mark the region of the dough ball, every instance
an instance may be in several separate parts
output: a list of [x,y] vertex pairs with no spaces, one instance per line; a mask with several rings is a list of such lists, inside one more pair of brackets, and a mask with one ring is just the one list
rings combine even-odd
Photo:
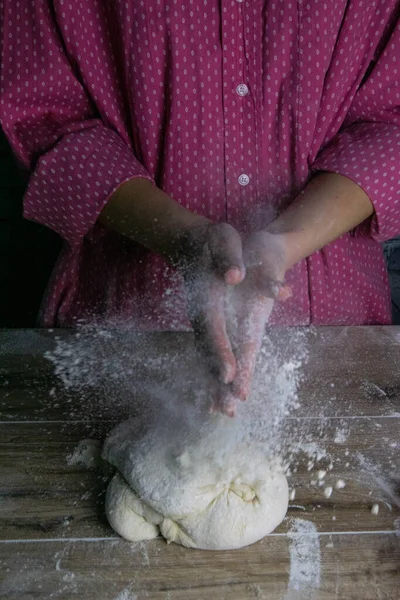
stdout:
[[168,542],[175,542],[188,547],[218,550],[239,548],[256,542],[275,529],[284,518],[288,505],[288,485],[285,477],[279,470],[260,450],[243,443],[233,443],[224,437],[224,429],[219,426],[212,425],[207,428],[181,428],[179,435],[165,425],[151,429],[139,439],[132,435],[134,426],[128,422],[116,428],[106,441],[102,456],[116,467],[120,474],[114,477],[107,493],[106,510],[111,526],[124,538],[135,541],[156,537],[160,531]]
[[159,528],[156,523],[163,519],[154,518],[154,523],[152,520],[154,510],[145,511],[144,506],[136,494],[130,488],[119,474],[115,474],[107,489],[105,504],[107,518],[110,524],[117,533],[129,541],[140,541],[152,539],[158,537],[159,533]]

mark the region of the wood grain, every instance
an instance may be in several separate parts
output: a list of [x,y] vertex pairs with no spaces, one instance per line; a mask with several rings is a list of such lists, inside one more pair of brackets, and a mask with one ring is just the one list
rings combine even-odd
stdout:
[[[104,376],[94,385],[65,390],[53,373],[53,366],[43,355],[55,347],[57,337],[73,351],[77,343],[75,332],[0,331],[0,599],[69,598],[112,600],[229,600],[400,600],[400,467],[398,454],[400,430],[400,328],[367,327],[363,328],[322,328],[301,333],[309,358],[299,390],[300,408],[286,422],[282,436],[302,437],[325,449],[327,455],[309,471],[309,455],[297,451],[289,483],[297,491],[287,517],[276,533],[255,545],[235,552],[208,552],[188,550],[159,540],[133,545],[120,540],[109,527],[104,516],[104,492],[111,472],[99,461],[91,466],[76,463],[72,456],[82,439],[102,440],[116,423],[134,413],[139,402],[167,387],[171,379],[185,390],[200,382],[190,334],[150,334],[143,336],[115,331],[106,340],[97,339],[91,350],[103,362]],[[314,586],[295,580],[300,555],[292,529],[300,518],[315,527],[321,562],[320,584]],[[114,354],[121,355],[120,369],[123,375],[128,360],[133,372],[117,391],[108,379],[107,360]],[[269,340],[281,354],[293,354],[293,346],[299,338],[284,330],[273,330]],[[328,470],[324,484],[334,487],[339,478],[347,484],[327,499],[314,483],[320,468]],[[379,503],[379,514],[373,517],[370,506]]]
[[142,600],[146,599],[159,600],[306,600],[398,600],[400,548],[399,541],[395,534],[359,534],[353,535],[319,536],[321,563],[320,583],[317,589],[304,586],[292,575],[296,565],[296,546],[286,537],[269,536],[256,545],[237,551],[213,552],[188,550],[172,544],[168,546],[160,540],[139,544],[130,544],[117,540],[29,542],[10,545],[0,544],[0,564],[3,579],[0,585],[0,597],[10,599],[55,598],[64,599],[77,597],[81,600]]

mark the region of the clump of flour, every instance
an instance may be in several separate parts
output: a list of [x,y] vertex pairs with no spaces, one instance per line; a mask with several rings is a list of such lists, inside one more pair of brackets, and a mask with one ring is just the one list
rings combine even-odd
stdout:
[[90,469],[98,467],[101,463],[101,444],[98,440],[88,439],[79,442],[79,443],[72,453],[67,456],[67,463],[69,466],[78,465],[83,465]]

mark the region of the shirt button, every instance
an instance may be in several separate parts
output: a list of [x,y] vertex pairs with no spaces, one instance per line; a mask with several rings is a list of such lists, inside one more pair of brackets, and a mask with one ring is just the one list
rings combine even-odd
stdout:
[[248,94],[249,91],[248,86],[242,83],[237,86],[236,91],[239,96],[244,96]]
[[249,184],[250,180],[249,176],[246,174],[241,174],[238,179],[239,184],[242,186],[246,186]]

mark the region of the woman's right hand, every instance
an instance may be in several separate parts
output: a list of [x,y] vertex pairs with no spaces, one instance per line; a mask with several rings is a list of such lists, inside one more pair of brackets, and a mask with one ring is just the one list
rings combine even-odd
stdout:
[[188,314],[194,330],[197,349],[202,357],[210,375],[210,389],[214,405],[218,405],[222,411],[228,414],[234,414],[234,407],[231,399],[224,404],[224,398],[227,386],[235,380],[237,367],[235,358],[227,330],[227,295],[230,289],[243,281],[246,273],[244,264],[241,237],[233,227],[227,224],[208,223],[203,225],[192,227],[183,233],[179,244],[180,250],[177,261],[177,265],[184,277],[187,301]]

